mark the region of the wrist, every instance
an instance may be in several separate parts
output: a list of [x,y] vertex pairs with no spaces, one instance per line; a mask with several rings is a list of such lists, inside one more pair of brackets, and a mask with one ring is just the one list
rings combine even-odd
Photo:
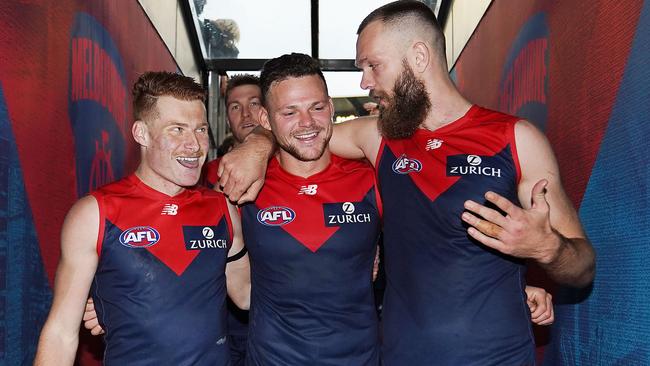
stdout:
[[548,265],[553,263],[561,256],[561,252],[566,248],[566,242],[564,237],[560,233],[552,229],[547,240],[545,240],[546,248],[543,252],[542,256],[538,258],[538,262],[543,265]]

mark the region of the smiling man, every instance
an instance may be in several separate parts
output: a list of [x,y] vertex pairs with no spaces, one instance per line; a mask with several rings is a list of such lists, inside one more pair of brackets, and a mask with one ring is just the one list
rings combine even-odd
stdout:
[[56,276],[53,304],[40,338],[35,365],[73,365],[77,345],[79,326],[89,291],[94,299],[100,324],[106,331],[106,348],[104,361],[105,365],[229,365],[228,339],[226,335],[226,291],[239,306],[247,307],[249,289],[247,257],[226,264],[227,254],[240,252],[242,245],[238,216],[222,194],[206,189],[187,189],[197,183],[206,155],[208,140],[204,89],[190,78],[167,72],[150,72],[142,75],[133,87],[133,108],[135,120],[132,129],[133,138],[140,145],[141,161],[135,173],[121,180],[103,187],[78,201],[67,214],[62,231],[62,252]]
[[332,118],[334,111],[325,80],[317,60],[303,54],[291,54],[268,60],[261,73],[261,85],[264,107],[260,116],[261,125],[272,131],[278,142],[279,150],[269,165],[266,183],[256,201],[241,208],[242,226],[251,262],[252,291],[247,365],[379,365],[378,324],[373,295],[372,274],[380,223],[380,203],[372,169],[367,163],[342,159],[330,153],[327,146],[333,131]]

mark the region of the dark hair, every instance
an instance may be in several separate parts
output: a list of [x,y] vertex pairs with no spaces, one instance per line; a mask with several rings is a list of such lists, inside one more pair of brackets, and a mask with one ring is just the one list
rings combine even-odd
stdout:
[[188,101],[199,100],[204,102],[206,98],[206,91],[201,85],[195,82],[193,78],[170,72],[164,71],[151,71],[143,74],[138,78],[133,87],[132,93],[133,97],[133,114],[135,120],[141,120],[156,110],[154,110],[157,99],[161,96],[171,96],[178,99]]
[[227,102],[229,96],[232,90],[237,87],[245,85],[252,85],[260,87],[260,78],[257,76],[249,74],[238,74],[229,78],[225,92],[225,101]]
[[357,35],[360,35],[363,30],[371,23],[375,21],[380,21],[385,24],[394,25],[402,24],[407,27],[412,25],[414,20],[415,21],[431,28],[433,43],[437,50],[444,58],[445,52],[445,37],[433,12],[427,5],[419,1],[413,0],[398,0],[379,7],[366,16],[357,29]]
[[263,66],[260,77],[260,85],[264,104],[266,104],[267,94],[272,84],[286,79],[292,77],[300,77],[314,75],[318,75],[324,83],[326,92],[327,92],[327,84],[321,70],[319,61],[305,54],[297,53],[286,54],[276,58],[268,60]]

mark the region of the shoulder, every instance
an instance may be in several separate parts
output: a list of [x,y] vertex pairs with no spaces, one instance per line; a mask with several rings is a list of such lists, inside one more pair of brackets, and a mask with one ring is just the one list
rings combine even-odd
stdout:
[[348,159],[332,154],[332,163],[337,167],[339,171],[346,174],[356,172],[368,172],[374,175],[374,170],[372,166],[366,159]]

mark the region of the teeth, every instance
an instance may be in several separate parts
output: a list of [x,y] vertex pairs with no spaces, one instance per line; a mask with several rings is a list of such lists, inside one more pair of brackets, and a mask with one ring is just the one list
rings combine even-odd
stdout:
[[200,159],[197,157],[177,157],[176,159],[180,161],[193,162],[197,161]]
[[302,134],[295,135],[296,138],[301,139],[307,139],[315,137],[319,133],[315,132],[310,132],[312,133]]

